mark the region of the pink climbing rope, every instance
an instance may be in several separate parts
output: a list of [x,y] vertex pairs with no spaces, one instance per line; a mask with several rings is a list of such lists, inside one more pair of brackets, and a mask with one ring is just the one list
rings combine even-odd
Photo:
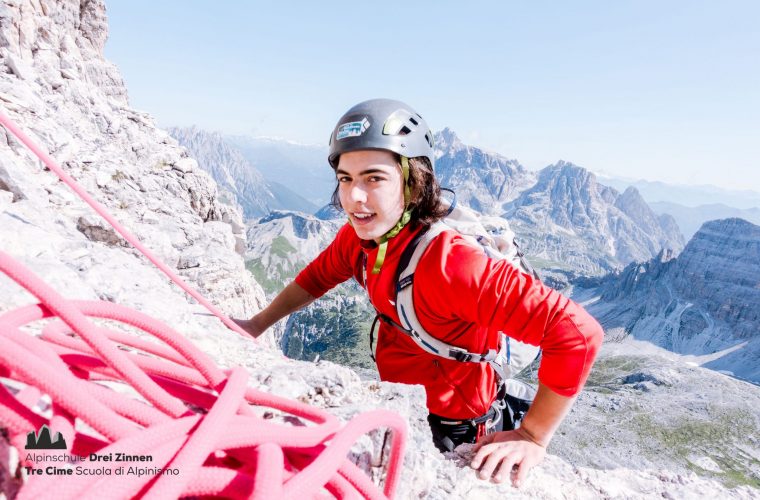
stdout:
[[125,228],[97,201],[85,190],[22,131],[4,113],[0,112],[0,123],[9,131],[35,155],[66,184],[88,204],[131,244],[175,283],[223,322],[227,327],[248,338],[249,335],[223,313],[183,280],[170,268],[153,254],[133,235]]
[[[124,306],[98,301],[73,301],[65,299],[22,264],[0,250],[0,270],[41,301],[0,314],[0,376],[24,385],[16,394],[0,383],[0,421],[8,430],[11,443],[21,452],[28,433],[47,424],[53,434],[60,432],[68,445],[68,452],[77,456],[114,456],[118,453],[151,456],[150,468],[162,470],[159,474],[131,475],[31,475],[17,498],[35,498],[54,487],[57,498],[122,498],[140,496],[147,498],[172,498],[191,495],[218,495],[235,498],[309,498],[328,491],[342,498],[360,495],[368,499],[392,496],[397,485],[405,440],[405,422],[396,414],[381,409],[357,415],[342,428],[336,418],[321,410],[247,387],[247,373],[241,368],[220,371],[204,353],[165,324]],[[393,431],[384,490],[380,490],[345,457],[359,436],[385,426]],[[256,407],[268,407],[312,423],[301,427],[276,423]],[[92,322],[93,317],[120,322],[142,332],[142,336],[118,332]],[[45,468],[48,464],[28,451],[21,453],[24,466]],[[22,328],[41,320],[48,320],[39,337],[22,332]],[[82,468],[107,467],[113,472],[121,463],[84,461]],[[136,396],[105,388],[103,381],[133,388]],[[34,411],[44,393],[51,398],[50,409]],[[146,341],[151,336],[163,344]]]
[[[85,460],[69,466],[54,462],[54,469],[96,471],[62,477],[58,474],[29,475],[17,498],[36,498],[54,491],[56,498],[173,498],[183,496],[220,496],[230,498],[309,498],[330,495],[340,498],[384,498],[393,496],[398,482],[406,437],[406,424],[397,414],[380,409],[357,415],[342,428],[337,419],[323,410],[247,387],[247,373],[241,368],[221,371],[208,356],[164,323],[129,308],[108,302],[67,300],[12,256],[0,251],[0,270],[40,301],[0,314],[0,380],[0,425],[7,429],[11,444],[19,451],[22,466],[33,469],[51,466],[45,459],[50,452],[24,450],[28,433],[47,425],[54,437],[59,431],[68,445],[66,451],[71,457],[113,457],[120,453],[150,458],[143,474],[118,474],[119,462]],[[155,257],[26,136],[1,112],[0,122],[130,242],[183,289],[236,332],[245,333]],[[381,427],[392,430],[383,491],[345,457],[361,435]],[[27,326],[46,321],[40,335],[29,334]],[[130,333],[106,327],[103,320],[128,328]],[[307,425],[285,424],[293,417]],[[41,408],[44,394],[51,402]]]

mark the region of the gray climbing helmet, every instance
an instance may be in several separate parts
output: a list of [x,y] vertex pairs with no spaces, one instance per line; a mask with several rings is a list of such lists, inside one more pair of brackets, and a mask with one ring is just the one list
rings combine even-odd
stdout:
[[424,156],[434,165],[433,145],[433,134],[424,119],[408,105],[402,102],[388,99],[372,99],[355,105],[340,118],[331,135],[329,144],[330,148],[328,160],[333,169],[337,168],[339,156],[347,152],[372,149],[391,151],[408,158]]

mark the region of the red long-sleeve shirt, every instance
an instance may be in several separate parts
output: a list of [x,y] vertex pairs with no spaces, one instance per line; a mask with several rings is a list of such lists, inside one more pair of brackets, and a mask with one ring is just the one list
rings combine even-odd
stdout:
[[[560,395],[572,396],[581,389],[586,380],[603,337],[603,329],[582,307],[530,276],[519,271],[504,260],[490,260],[479,247],[472,244],[453,231],[445,231],[430,244],[420,260],[415,273],[413,293],[416,314],[425,330],[440,340],[473,352],[484,352],[497,346],[500,331],[519,341],[541,346],[543,353],[538,375],[541,382]],[[485,415],[495,397],[495,373],[486,363],[457,362],[427,353],[417,346],[413,339],[381,321],[378,335],[376,355],[378,370],[382,380],[425,385],[429,412],[452,419],[467,419]],[[362,282],[362,252],[367,253],[367,269],[372,270],[378,247],[372,242],[359,239],[352,227],[347,224],[340,229],[333,242],[296,277],[296,282],[314,297],[319,297],[338,284],[352,277]],[[386,256],[379,274],[367,273],[366,289],[371,302],[378,311],[399,322],[394,302],[396,269],[403,250],[419,229],[409,225],[389,241]]]

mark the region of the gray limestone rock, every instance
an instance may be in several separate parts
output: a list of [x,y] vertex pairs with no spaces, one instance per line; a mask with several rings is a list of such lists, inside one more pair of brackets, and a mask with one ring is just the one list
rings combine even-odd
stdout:
[[741,219],[725,219],[705,223],[676,258],[664,252],[656,258],[644,263],[630,265],[618,274],[609,276],[596,291],[600,299],[588,307],[607,329],[622,327],[629,334],[637,338],[650,340],[667,349],[683,354],[702,356],[700,364],[719,370],[724,370],[749,380],[760,382],[760,268],[760,227]]
[[[187,275],[214,300],[240,315],[248,315],[261,305],[263,297],[244,269],[238,255],[243,234],[241,217],[233,208],[219,201],[216,186],[206,173],[193,168],[195,162],[153,125],[151,117],[128,109],[126,89],[117,68],[103,58],[102,50],[107,36],[105,6],[100,2],[63,2],[12,2],[7,7],[1,30],[7,43],[4,49],[12,58],[5,57],[0,62],[6,66],[20,60],[34,75],[22,82],[13,71],[0,74],[3,111],[97,200],[111,211],[122,224],[145,241],[165,261],[176,264],[183,253],[213,252],[208,265]],[[37,205],[40,211],[71,217],[84,238],[110,246],[124,244],[122,237],[110,228],[51,173],[40,168],[38,161],[4,131],[0,149],[3,167],[0,176],[0,188],[12,192],[16,202],[24,198]],[[48,81],[51,69],[77,69],[65,80]],[[206,225],[209,221],[224,221],[221,231],[230,236],[220,237]]]

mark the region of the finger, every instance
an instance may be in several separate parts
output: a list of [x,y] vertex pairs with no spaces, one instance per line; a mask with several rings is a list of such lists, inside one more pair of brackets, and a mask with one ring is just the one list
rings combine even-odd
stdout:
[[521,487],[524,483],[530,470],[542,460],[535,458],[531,456],[526,456],[519,465],[516,472],[513,476],[512,484],[517,488]]
[[480,479],[486,480],[490,478],[495,470],[503,459],[509,454],[511,450],[500,447],[493,450],[488,456],[480,468],[478,475]]
[[492,450],[496,448],[496,445],[485,442],[485,438],[483,442],[479,442],[476,446],[476,452],[474,456],[471,461],[470,466],[475,469],[479,469],[485,457],[489,455]]
[[499,483],[503,482],[509,478],[512,474],[515,464],[519,462],[522,458],[520,454],[516,452],[512,452],[505,456],[502,460],[497,471],[495,473],[493,478],[494,482]]

